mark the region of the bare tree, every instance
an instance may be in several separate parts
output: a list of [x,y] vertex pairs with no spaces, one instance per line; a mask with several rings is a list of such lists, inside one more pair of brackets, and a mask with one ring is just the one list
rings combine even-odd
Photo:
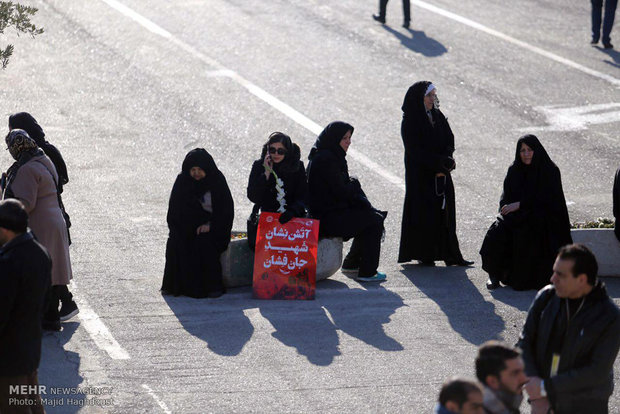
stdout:
[[[0,1],[0,35],[3,35],[6,28],[14,28],[18,36],[22,33],[30,35],[33,37],[43,33],[43,29],[35,26],[29,19],[39,10],[37,8],[23,5],[9,1]],[[0,64],[3,70],[8,65],[9,59],[13,53],[15,47],[9,43],[3,50],[0,46]]]

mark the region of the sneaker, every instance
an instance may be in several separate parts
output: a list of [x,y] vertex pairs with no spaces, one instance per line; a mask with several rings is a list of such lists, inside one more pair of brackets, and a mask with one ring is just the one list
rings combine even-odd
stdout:
[[72,300],[72,301],[67,303],[63,303],[59,312],[60,317],[60,321],[66,321],[70,319],[79,313],[79,310],[75,302]]
[[374,276],[364,277],[357,277],[356,280],[363,282],[367,282],[382,281],[386,280],[386,274],[381,272],[377,272]]

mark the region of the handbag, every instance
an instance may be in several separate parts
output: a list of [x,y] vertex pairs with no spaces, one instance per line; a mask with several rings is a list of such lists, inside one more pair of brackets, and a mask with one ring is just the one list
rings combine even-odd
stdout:
[[256,242],[257,232],[260,214],[259,213],[260,207],[256,204],[255,204],[251,213],[247,220],[247,238],[250,249],[254,252]]

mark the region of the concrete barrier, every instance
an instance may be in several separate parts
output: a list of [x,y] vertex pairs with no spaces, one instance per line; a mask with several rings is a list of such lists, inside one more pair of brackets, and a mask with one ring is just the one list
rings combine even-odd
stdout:
[[590,248],[595,255],[599,266],[599,276],[620,276],[620,243],[614,233],[613,229],[572,229],[571,233],[574,243],[578,243],[583,244]]
[[[222,254],[221,259],[224,285],[229,288],[243,286],[248,286],[252,285],[254,258],[254,254],[250,249],[246,238],[232,240],[227,250]],[[317,263],[317,271],[316,280],[319,281],[327,278],[336,273],[341,267],[343,255],[343,243],[341,238],[324,238],[319,240]]]

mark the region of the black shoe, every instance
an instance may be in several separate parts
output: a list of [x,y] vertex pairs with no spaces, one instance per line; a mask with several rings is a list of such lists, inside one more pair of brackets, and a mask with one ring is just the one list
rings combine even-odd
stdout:
[[470,266],[474,264],[474,261],[470,261],[463,259],[459,259],[461,260],[453,261],[445,261],[445,265],[448,266]]
[[385,18],[378,15],[373,14],[372,16],[374,20],[381,23],[381,24],[385,24]]
[[595,45],[599,43],[597,42],[600,40],[596,39],[592,39],[590,43],[591,45]]
[[59,312],[60,320],[61,321],[65,321],[70,319],[79,313],[79,310],[75,302],[72,300],[72,301],[67,303],[63,303]]
[[488,290],[492,290],[496,289],[500,287],[500,282],[496,280],[489,278],[486,283],[486,286]]
[[418,263],[420,266],[433,267],[435,266],[435,262],[433,261],[425,261],[421,260],[423,261],[418,261]]
[[402,26],[404,28],[408,29],[410,27],[410,23],[409,21],[405,21]]
[[610,43],[603,43],[603,48],[606,49],[611,49],[615,48],[612,46],[614,45],[609,42]]
[[42,329],[48,331],[60,331],[61,329],[61,325],[59,320],[44,320],[46,319],[42,320]]

